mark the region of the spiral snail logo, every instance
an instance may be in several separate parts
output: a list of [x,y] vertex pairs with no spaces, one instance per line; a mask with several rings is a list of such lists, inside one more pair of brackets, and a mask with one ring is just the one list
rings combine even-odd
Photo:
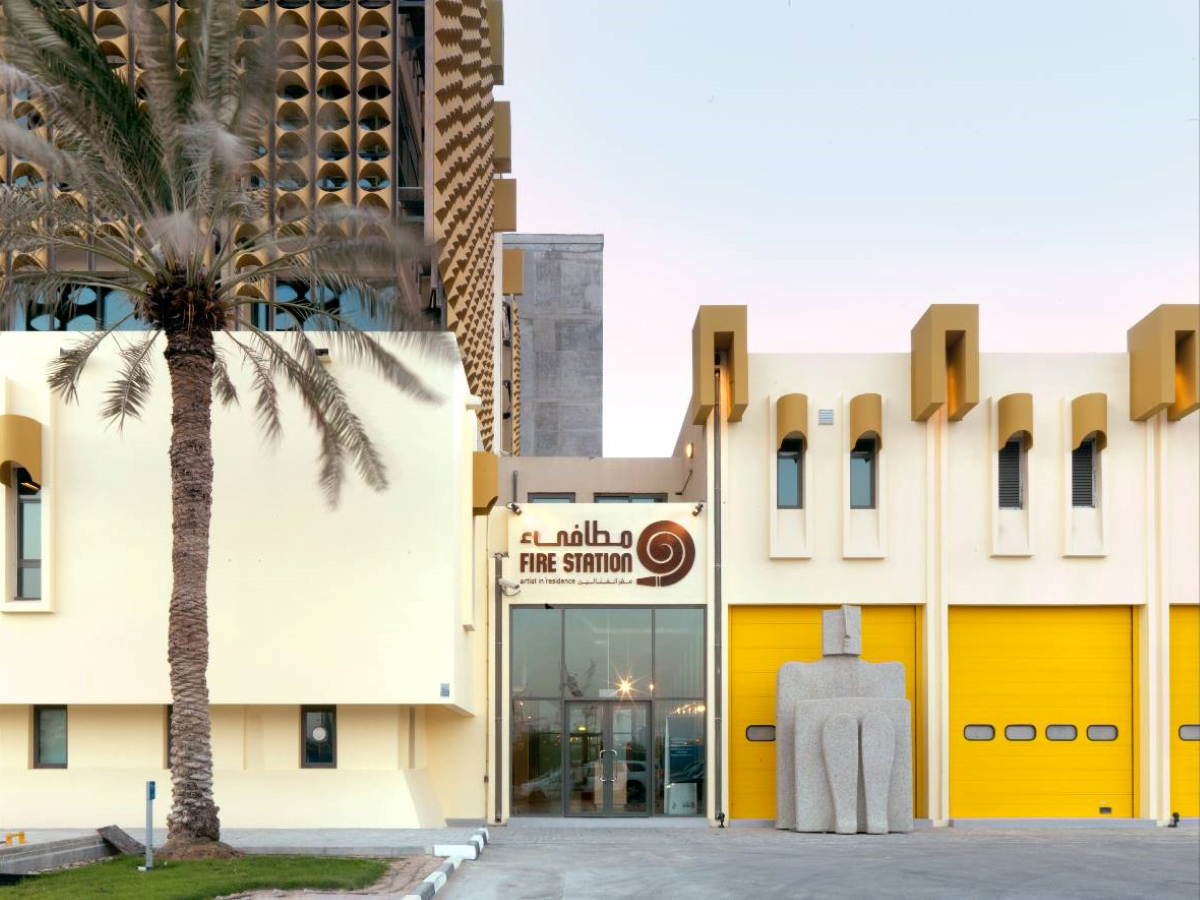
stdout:
[[637,543],[637,554],[640,564],[651,572],[653,576],[637,578],[638,585],[665,587],[681,581],[690,571],[695,559],[695,548],[693,540],[687,530],[677,522],[663,520],[648,525],[642,532]]

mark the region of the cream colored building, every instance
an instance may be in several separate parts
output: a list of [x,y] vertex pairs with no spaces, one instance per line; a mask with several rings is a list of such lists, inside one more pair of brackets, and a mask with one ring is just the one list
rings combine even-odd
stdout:
[[[819,610],[848,602],[864,607],[864,657],[905,663],[914,724],[914,800],[918,816],[937,824],[974,819],[1136,819],[1159,824],[1200,814],[1200,434],[1196,431],[1198,307],[1162,306],[1131,327],[1127,354],[982,354],[975,306],[933,306],[912,329],[910,354],[750,355],[745,307],[701,307],[694,326],[693,397],[673,456],[655,460],[499,458],[480,451],[478,405],[459,366],[411,358],[444,400],[434,407],[411,403],[331,356],[385,451],[394,486],[381,495],[351,484],[338,510],[327,510],[313,482],[314,441],[298,409],[290,407],[284,443],[265,447],[245,410],[219,410],[214,421],[216,468],[210,606],[216,794],[224,826],[406,826],[514,818],[696,816],[714,823],[774,820],[774,683],[779,664],[819,657]],[[120,435],[102,426],[94,411],[114,357],[97,359],[77,408],[50,398],[42,378],[59,336],[0,334],[0,462],[6,463],[6,586],[0,626],[0,826],[27,827],[137,820],[143,780],[165,783],[165,610],[169,579],[165,396]],[[21,554],[13,537],[22,495],[13,467],[39,466],[42,600],[13,600]],[[314,721],[333,728],[332,764],[308,765]]]
[[[225,826],[325,827],[434,824],[482,816],[482,748],[460,738],[487,709],[486,685],[480,680],[486,618],[473,574],[472,471],[479,441],[479,399],[469,393],[462,367],[421,352],[420,341],[453,342],[451,334],[394,338],[399,353],[441,398],[435,405],[409,400],[331,352],[329,365],[361,412],[387,463],[392,488],[377,494],[349,477],[340,505],[330,510],[316,484],[317,438],[298,402],[283,389],[285,437],[272,447],[254,425],[248,374],[239,373],[243,407],[213,409],[215,481],[208,597],[211,647],[209,674],[217,803]],[[98,417],[100,399],[117,366],[111,341],[90,362],[77,405],[65,405],[48,391],[44,374],[64,335],[0,333],[0,431],[6,468],[39,469],[41,599],[15,599],[16,489],[7,485],[0,545],[7,547],[0,638],[0,822],[15,827],[95,827],[99,822],[134,821],[145,779],[159,781],[159,821],[169,809],[166,752],[168,685],[166,630],[170,586],[169,397],[161,358],[153,400],[142,419],[117,433]],[[336,768],[304,768],[301,709],[310,706],[335,710]],[[66,708],[63,759],[39,758],[35,725],[43,709]]]
[[[918,817],[940,824],[973,819],[1143,819],[1161,823],[1200,816],[1200,561],[1200,444],[1197,431],[1197,306],[1160,306],[1130,330],[1128,354],[981,354],[976,306],[933,306],[912,330],[910,354],[748,354],[746,307],[702,307],[694,325],[693,398],[672,460],[511,460],[500,490],[521,512],[493,511],[493,543],[508,581],[523,582],[516,530],[566,531],[619,500],[648,502],[635,523],[681,515],[670,501],[697,498],[697,556],[685,602],[704,605],[705,693],[691,705],[705,709],[704,770],[695,789],[700,811],[714,821],[774,821],[774,681],[780,664],[820,657],[820,609],[848,602],[864,606],[864,657],[905,663],[914,730],[914,803]],[[642,740],[624,747],[611,723],[619,711],[657,702],[657,694],[599,695],[541,688],[533,725],[520,721],[531,692],[517,686],[523,650],[512,645],[493,689],[503,730],[496,745],[504,791],[488,815],[671,815],[668,737],[657,714]],[[562,682],[571,685],[581,667],[571,662],[570,616],[593,608],[655,607],[657,598],[636,584],[600,599],[590,590],[539,583],[510,592],[492,626],[494,641],[519,641],[518,616],[564,617]],[[641,764],[653,779],[648,807],[613,798]],[[587,746],[577,738],[581,705],[602,707],[586,725]],[[627,679],[614,669],[608,690]],[[589,765],[606,777],[601,793]]]

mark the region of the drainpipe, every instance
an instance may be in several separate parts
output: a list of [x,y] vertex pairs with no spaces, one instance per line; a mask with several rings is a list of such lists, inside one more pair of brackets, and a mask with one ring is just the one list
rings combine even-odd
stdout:
[[493,619],[494,645],[494,686],[495,708],[494,743],[494,822],[498,824],[502,818],[502,798],[503,776],[502,770],[503,710],[504,698],[502,694],[503,626],[503,591],[500,583],[502,576],[502,562],[507,554],[496,552],[494,556],[494,614]]
[[722,625],[722,470],[721,441],[722,437],[721,370],[719,366],[714,371],[715,389],[713,459],[714,465],[713,512],[714,544],[714,611],[713,615],[714,657],[715,787],[715,816],[721,828],[725,827],[725,814],[723,810],[723,712],[722,673],[723,648]]

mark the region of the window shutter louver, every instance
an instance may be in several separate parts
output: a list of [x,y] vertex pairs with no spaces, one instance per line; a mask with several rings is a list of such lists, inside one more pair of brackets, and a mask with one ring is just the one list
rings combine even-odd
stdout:
[[1022,488],[1022,443],[1020,439],[1008,441],[999,452],[998,482],[999,486],[999,508],[1004,509],[1021,509],[1023,505]]
[[1095,507],[1095,438],[1088,438],[1082,442],[1080,446],[1072,451],[1072,507]]

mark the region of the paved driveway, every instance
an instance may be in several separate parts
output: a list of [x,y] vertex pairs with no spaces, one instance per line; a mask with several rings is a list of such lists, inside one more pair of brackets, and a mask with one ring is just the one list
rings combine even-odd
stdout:
[[877,898],[1115,898],[1196,899],[1200,894],[1200,833],[1195,829],[1026,828],[1007,830],[992,828],[925,829],[910,835],[869,836],[799,835],[764,828],[690,829],[530,827],[491,828],[492,843],[479,861],[466,863],[438,896],[440,900],[617,900],[693,900],[697,898]]

